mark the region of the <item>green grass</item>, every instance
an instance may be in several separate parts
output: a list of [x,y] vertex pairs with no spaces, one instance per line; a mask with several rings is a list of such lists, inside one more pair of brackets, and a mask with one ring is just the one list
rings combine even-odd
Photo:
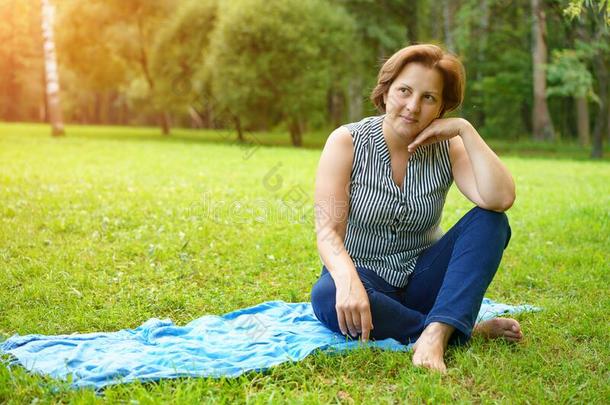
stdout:
[[[70,136],[52,140],[45,125],[0,125],[0,340],[15,334],[51,334],[116,330],[136,327],[151,317],[170,318],[180,325],[204,314],[219,314],[268,300],[309,301],[309,292],[320,271],[311,210],[315,169],[319,155],[312,140],[311,149],[236,145],[221,133],[179,131],[170,139],[162,139],[155,129],[68,127]],[[610,238],[610,162],[585,160],[569,151],[560,151],[558,159],[519,156],[515,145],[505,160],[517,180],[518,198],[509,215],[514,235],[487,296],[507,303],[527,303],[543,307],[543,312],[518,316],[527,337],[519,346],[475,339],[470,346],[450,349],[447,359],[449,374],[442,376],[411,367],[409,354],[364,349],[338,356],[317,353],[296,364],[283,364],[265,373],[251,373],[235,379],[184,379],[111,387],[99,398],[90,390],[73,391],[60,382],[0,366],[0,402],[130,402],[298,402],[490,402],[519,403],[560,402],[607,403],[610,399],[609,256]],[[446,230],[471,206],[454,188],[448,198],[443,223]]]

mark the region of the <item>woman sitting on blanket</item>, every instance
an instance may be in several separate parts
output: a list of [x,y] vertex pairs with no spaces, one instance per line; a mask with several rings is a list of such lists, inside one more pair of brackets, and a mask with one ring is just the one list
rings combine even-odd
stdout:
[[[414,342],[413,364],[445,372],[444,353],[448,344],[463,344],[475,333],[492,339],[498,337],[517,342],[523,337],[519,324],[515,319],[499,318],[475,324],[484,294],[495,274],[511,233],[505,211],[511,207],[515,198],[515,187],[511,174],[468,121],[461,118],[442,118],[446,113],[457,108],[462,103],[465,83],[464,67],[456,57],[433,45],[416,45],[403,48],[390,57],[381,68],[371,99],[382,115],[365,118],[358,122],[339,127],[329,136],[319,162],[315,193],[317,245],[324,267],[310,295],[316,317],[333,331],[367,339],[393,338],[405,344]],[[476,205],[443,235],[439,225],[447,192],[453,181],[464,195]]]

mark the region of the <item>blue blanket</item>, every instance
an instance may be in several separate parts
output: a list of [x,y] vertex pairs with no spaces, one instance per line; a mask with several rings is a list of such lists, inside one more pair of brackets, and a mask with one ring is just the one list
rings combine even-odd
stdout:
[[[190,376],[234,377],[251,370],[261,371],[284,362],[301,360],[317,349],[339,352],[362,346],[362,342],[352,340],[330,331],[317,320],[309,303],[286,303],[282,301],[268,301],[252,307],[238,310],[221,316],[207,315],[192,321],[184,326],[177,326],[169,320],[151,319],[135,329],[126,329],[115,332],[47,336],[43,335],[14,335],[1,344],[0,353],[8,354],[8,365],[21,365],[31,372],[66,380],[71,375],[72,387],[92,387],[98,389],[113,384]],[[478,320],[484,320],[505,314],[539,310],[528,305],[514,306],[499,304],[484,298]],[[368,347],[399,351],[411,349],[392,339],[365,342]]]

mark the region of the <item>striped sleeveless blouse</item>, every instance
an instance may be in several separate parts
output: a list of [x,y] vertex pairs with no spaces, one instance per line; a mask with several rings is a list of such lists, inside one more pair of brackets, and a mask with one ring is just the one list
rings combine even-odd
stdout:
[[419,254],[442,236],[440,223],[443,206],[453,179],[449,154],[449,140],[419,147],[409,159],[402,190],[397,186],[392,177],[391,161],[389,151],[383,135],[382,126],[384,115],[365,118],[358,122],[345,125],[352,135],[354,147],[354,157],[351,171],[349,213],[344,244],[355,265],[372,270],[390,284],[396,287],[404,287],[415,266]]

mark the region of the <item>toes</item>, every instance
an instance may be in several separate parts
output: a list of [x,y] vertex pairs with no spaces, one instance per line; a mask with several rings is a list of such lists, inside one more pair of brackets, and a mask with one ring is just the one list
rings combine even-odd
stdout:
[[429,359],[423,359],[413,358],[413,364],[417,367],[423,367],[431,370],[440,372],[444,374],[446,373],[446,365],[442,362],[436,361]]

